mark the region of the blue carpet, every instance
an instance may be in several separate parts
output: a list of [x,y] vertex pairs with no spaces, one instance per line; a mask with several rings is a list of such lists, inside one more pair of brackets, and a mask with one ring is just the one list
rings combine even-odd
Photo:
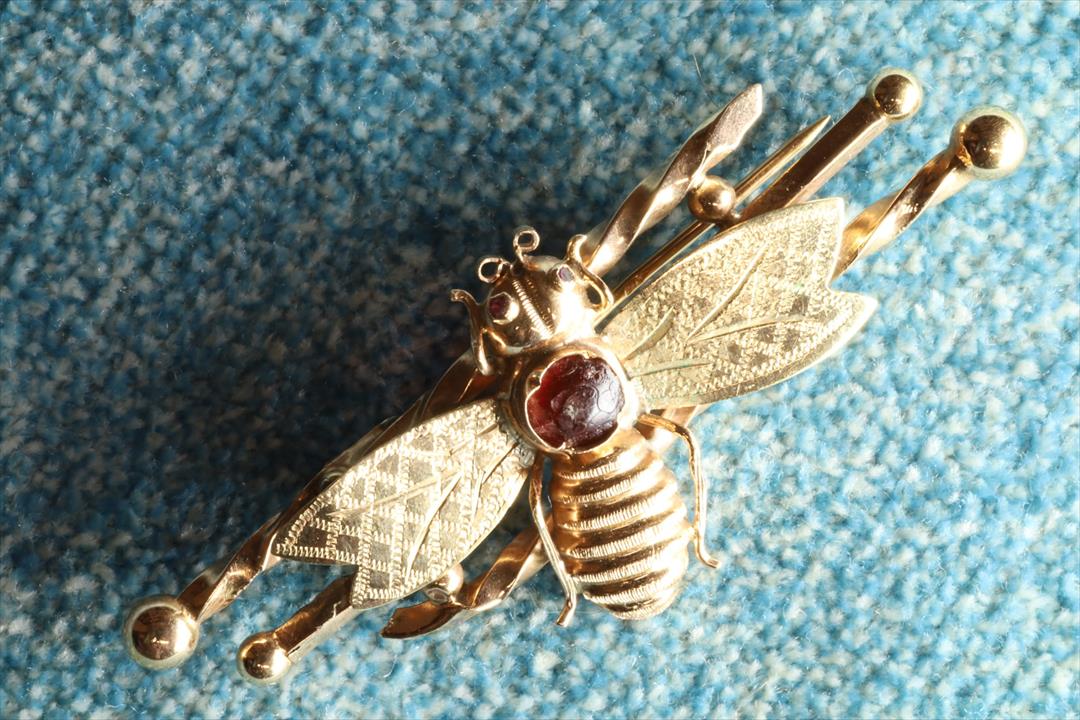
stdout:
[[[1078,493],[1078,269],[1080,265],[1078,3],[453,3],[13,2],[0,9],[0,531],[0,717],[183,717],[1061,717],[1080,713]],[[902,240],[840,283],[879,298],[882,308],[845,353],[784,385],[717,406],[696,424],[715,483],[712,541],[727,563],[719,573],[694,565],[679,602],[656,620],[624,625],[590,605],[568,631],[552,625],[562,599],[550,570],[533,580],[504,608],[426,639],[403,644],[374,637],[387,611],[368,613],[308,656],[287,683],[267,690],[244,685],[233,669],[235,647],[251,632],[276,625],[337,572],[292,564],[275,569],[226,613],[205,625],[200,651],[180,670],[154,675],[128,661],[118,633],[125,606],[146,593],[178,591],[202,564],[226,552],[282,505],[323,462],[425,389],[467,344],[464,313],[447,301],[447,289],[471,281],[478,256],[506,252],[513,227],[533,223],[550,247],[604,219],[645,171],[663,160],[701,120],[750,82],[764,83],[768,111],[749,141],[720,171],[735,180],[791,133],[825,113],[841,114],[881,66],[909,67],[927,86],[923,111],[882,138],[825,189],[860,206],[895,188],[945,143],[955,118],[987,101],[1017,110],[1032,134],[1028,163],[1006,182],[972,187],[919,222]]]

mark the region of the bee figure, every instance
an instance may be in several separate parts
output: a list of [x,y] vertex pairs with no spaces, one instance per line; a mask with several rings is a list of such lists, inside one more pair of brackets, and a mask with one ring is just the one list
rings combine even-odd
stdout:
[[[856,260],[892,242],[927,207],[942,201],[974,178],[1002,177],[1019,164],[1027,143],[1017,118],[994,107],[971,112],[955,127],[951,143],[898,192],[872,205],[847,225],[842,199],[808,200],[839,167],[885,128],[914,114],[922,99],[918,84],[905,72],[889,69],[878,76],[852,110],[816,142],[828,118],[802,131],[736,187],[706,173],[735,148],[762,111],[761,88],[753,85],[697,130],[663,170],[643,180],[606,224],[570,240],[563,258],[539,255],[540,235],[529,227],[515,233],[512,259],[484,257],[477,271],[488,292],[481,302],[461,289],[450,294],[467,309],[472,346],[433,389],[401,417],[385,423],[327,465],[284,512],[268,521],[236,553],[202,572],[179,596],[148,597],[133,609],[123,631],[133,657],[150,668],[173,667],[193,653],[202,621],[229,605],[257,575],[283,559],[354,566],[280,627],[248,638],[237,657],[242,675],[257,682],[276,682],[312,646],[355,614],[424,591],[427,600],[395,611],[382,635],[412,638],[500,604],[514,588],[549,562],[566,594],[558,625],[570,625],[580,595],[625,620],[656,616],[676,601],[692,547],[698,560],[713,568],[720,564],[707,550],[708,483],[700,468],[700,451],[687,423],[704,406],[790,378],[847,343],[877,307],[870,297],[829,289],[830,282]],[[601,279],[637,237],[685,201],[696,221],[614,289]],[[460,564],[498,525],[526,484],[532,522],[480,577],[467,582]],[[662,453],[675,438],[687,444],[694,489],[692,516]],[[750,200],[755,191],[783,170],[778,179]],[[546,466],[552,471],[545,498]]]

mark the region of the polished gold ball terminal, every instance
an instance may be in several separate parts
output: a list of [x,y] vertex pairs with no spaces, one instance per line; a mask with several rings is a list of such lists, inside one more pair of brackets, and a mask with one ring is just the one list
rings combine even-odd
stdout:
[[272,632],[262,632],[249,637],[240,648],[237,655],[238,669],[242,676],[256,684],[271,684],[278,681],[290,670],[292,663],[286,652]]
[[140,665],[152,669],[168,669],[182,664],[195,651],[199,636],[199,627],[191,613],[173,597],[161,595],[143,599],[134,607],[126,618],[123,631],[126,644],[131,655]]
[[890,121],[901,121],[913,116],[921,106],[923,97],[921,85],[908,71],[891,68],[880,72],[869,84],[867,90],[867,97],[871,99]]
[[1027,134],[1020,120],[1013,114],[999,107],[983,106],[971,110],[958,121],[953,130],[952,145],[958,156],[965,162],[974,178],[988,180],[1004,177],[1018,168],[1027,150]]
[[704,222],[717,222],[727,217],[734,208],[737,202],[737,193],[731,184],[721,178],[713,176],[706,176],[701,183],[690,191],[687,196],[688,208],[694,217]]

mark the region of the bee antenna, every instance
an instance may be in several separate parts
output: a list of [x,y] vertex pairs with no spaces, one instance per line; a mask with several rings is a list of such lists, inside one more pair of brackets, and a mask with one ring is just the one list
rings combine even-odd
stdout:
[[533,228],[529,226],[524,226],[517,229],[513,238],[513,244],[515,253],[519,260],[523,260],[525,255],[538,249],[540,241],[539,233]]
[[583,256],[583,248],[589,237],[584,234],[578,234],[571,237],[568,243],[568,247],[566,255],[566,259],[580,266],[584,266],[585,262]]
[[477,274],[480,280],[487,284],[491,284],[498,280],[499,277],[508,270],[510,266],[510,262],[502,258],[495,256],[488,256],[480,260],[477,270]]
[[575,266],[580,273],[585,277],[586,282],[595,289],[600,298],[599,308],[606,311],[614,302],[614,298],[611,290],[601,279],[598,275],[591,271],[583,259],[583,248],[589,237],[584,234],[579,234],[572,237],[569,242],[565,260]]

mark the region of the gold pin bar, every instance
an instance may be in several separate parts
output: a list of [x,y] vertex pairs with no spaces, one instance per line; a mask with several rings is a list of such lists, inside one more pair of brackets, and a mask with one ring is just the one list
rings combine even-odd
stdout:
[[733,208],[743,202],[774,175],[785,167],[814,142],[831,118],[825,116],[794,136],[763,163],[753,170],[734,190],[728,211],[724,216],[713,222],[698,219],[673,238],[623,281],[613,292],[616,303],[628,296],[706,232],[715,229],[723,229],[734,223],[738,216],[730,212]]
[[248,638],[241,647],[237,656],[238,669],[245,678],[257,684],[270,684],[281,679],[302,656],[320,641],[364,609],[350,604],[351,575],[336,579],[311,601],[275,630],[256,634]]
[[[614,292],[616,301],[627,297],[687,247],[711,229],[724,229],[755,216],[809,199],[848,162],[893,124],[911,118],[922,104],[922,88],[910,73],[897,69],[885,69],[870,82],[864,95],[837,123],[818,139],[819,134],[829,120],[827,116],[800,132],[743,180],[735,189],[734,198],[727,208],[709,221],[699,219],[681,232],[624,281]],[[775,181],[741,210],[734,209],[805,150],[805,154],[797,160]],[[692,190],[689,195],[692,209],[695,195]]]
[[922,104],[922,87],[911,74],[899,69],[886,69],[873,79],[868,86],[866,94],[814,145],[778,179],[745,207],[741,214],[743,220],[809,199],[850,160],[893,124],[911,118]]

